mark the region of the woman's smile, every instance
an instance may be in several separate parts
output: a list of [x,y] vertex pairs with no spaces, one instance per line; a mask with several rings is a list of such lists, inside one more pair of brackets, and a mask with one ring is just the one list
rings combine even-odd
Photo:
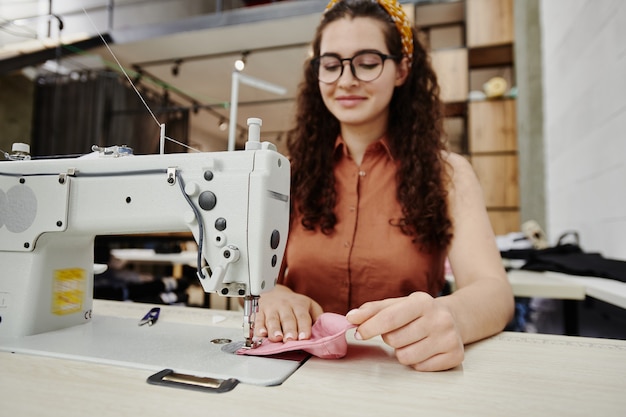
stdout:
[[352,108],[357,106],[367,99],[363,96],[353,95],[340,95],[342,96],[337,96],[335,99],[340,105],[346,108]]

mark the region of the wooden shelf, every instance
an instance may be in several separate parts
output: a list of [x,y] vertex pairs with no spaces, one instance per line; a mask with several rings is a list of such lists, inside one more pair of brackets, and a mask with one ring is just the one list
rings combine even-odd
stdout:
[[474,155],[470,153],[470,160],[483,189],[485,202],[487,208],[500,208],[507,207],[514,208],[519,206],[518,158],[517,155]]
[[458,1],[452,2],[426,4],[417,6],[415,16],[415,24],[419,27],[434,27],[460,23],[465,25],[465,6],[463,1]]
[[471,163],[482,186],[486,207],[494,232],[499,235],[520,230],[518,165],[516,101],[510,98],[475,101],[468,101],[469,90],[483,90],[484,83],[496,76],[504,78],[510,88],[514,84],[514,64],[513,0],[463,0],[455,2],[441,2],[415,6],[415,22],[421,28],[420,37],[430,49],[431,62],[438,78],[443,103],[444,125],[450,150],[466,156]]
[[452,102],[444,103],[444,110],[443,108],[444,117],[466,117],[468,110],[468,103],[465,101],[458,102]]
[[513,0],[466,0],[467,47],[471,48],[505,44],[513,44],[514,37]]
[[516,101],[511,99],[498,99],[492,100],[470,102],[468,112],[468,125],[469,147],[470,153],[507,152],[511,151],[516,152],[517,148],[516,115]]
[[472,69],[506,66],[512,66],[514,63],[514,56],[513,43],[508,44],[494,45],[482,47],[470,48],[468,50],[468,67]]
[[441,92],[441,98],[443,102],[461,102],[466,100],[469,89],[469,84],[467,50],[464,48],[431,51],[431,61],[434,69],[437,74]]

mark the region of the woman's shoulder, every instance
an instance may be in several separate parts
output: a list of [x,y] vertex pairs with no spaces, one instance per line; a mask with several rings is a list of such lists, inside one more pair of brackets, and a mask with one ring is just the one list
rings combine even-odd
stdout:
[[465,156],[451,152],[444,152],[443,158],[448,179],[448,192],[452,194],[465,193],[469,192],[472,193],[480,190],[480,184],[475,172],[470,162]]
[[449,176],[454,179],[456,177],[464,177],[466,174],[474,172],[472,167],[469,161],[466,157],[459,154],[453,152],[443,151],[442,154],[442,158],[446,164],[446,170]]

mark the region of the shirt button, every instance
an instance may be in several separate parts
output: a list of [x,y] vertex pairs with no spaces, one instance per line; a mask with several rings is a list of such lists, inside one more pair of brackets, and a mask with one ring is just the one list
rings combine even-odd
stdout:
[[345,243],[344,241],[344,246],[345,248],[349,248],[350,246],[350,242],[346,241]]
[[366,172],[364,171],[359,171],[359,176],[363,177],[366,176]]
[[356,210],[355,206],[350,206],[349,209],[349,211],[354,212]]

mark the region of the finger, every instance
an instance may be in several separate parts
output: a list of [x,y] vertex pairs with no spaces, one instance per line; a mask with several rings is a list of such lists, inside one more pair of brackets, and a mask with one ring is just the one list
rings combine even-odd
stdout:
[[315,321],[323,314],[323,310],[321,306],[316,302],[312,301],[308,311],[296,309],[294,311],[298,327],[297,340],[307,340],[311,338],[312,334],[312,326]]
[[460,340],[452,334],[442,338],[428,337],[420,341],[395,350],[395,354],[399,362],[405,365],[408,365],[419,371],[437,371],[450,369],[462,363],[464,356],[464,346]]
[[462,364],[464,357],[463,351],[459,352],[448,352],[435,355],[419,363],[411,365],[412,368],[418,371],[426,372],[441,371],[449,370]]
[[364,322],[369,319],[388,306],[396,302],[396,299],[384,299],[386,300],[375,301],[366,303],[356,309],[350,310],[346,315],[346,317],[350,323],[358,325]]
[[266,337],[268,333],[267,330],[265,323],[265,315],[262,311],[258,311],[256,315],[254,324],[255,328],[255,336],[260,337]]
[[281,310],[280,317],[283,334],[283,341],[286,342],[292,340],[298,340],[309,339],[311,336],[311,330],[314,320],[310,311],[312,308],[307,309],[297,305],[288,310]]
[[294,312],[295,322],[295,328],[292,334],[285,333],[285,342],[288,336],[293,340],[306,340],[311,338],[311,331],[314,320],[310,313],[307,311],[301,311],[297,312]]
[[317,302],[313,301],[311,306],[310,309],[310,315],[314,323],[324,312],[321,306]]
[[283,337],[283,333],[282,329],[281,318],[277,311],[268,312],[265,316],[265,324],[267,331],[267,336],[270,341],[274,342],[278,342],[282,341]]
[[357,332],[361,338],[365,340],[382,334],[386,334],[395,331],[420,318],[423,314],[423,304],[432,299],[430,296],[424,293],[416,293],[401,299],[385,300],[386,302],[376,306],[368,307],[368,311],[371,309],[377,312],[359,325]]
[[311,319],[308,313],[303,314],[294,312],[294,311],[290,309],[281,313],[280,316],[283,334],[281,339],[285,342],[290,341],[297,340],[299,332],[298,330],[301,325],[304,329],[308,325],[309,329],[311,326]]
[[385,333],[381,335],[384,342],[395,349],[401,348],[423,340],[428,336],[428,331],[423,325],[421,320],[414,320],[406,325],[395,330]]

